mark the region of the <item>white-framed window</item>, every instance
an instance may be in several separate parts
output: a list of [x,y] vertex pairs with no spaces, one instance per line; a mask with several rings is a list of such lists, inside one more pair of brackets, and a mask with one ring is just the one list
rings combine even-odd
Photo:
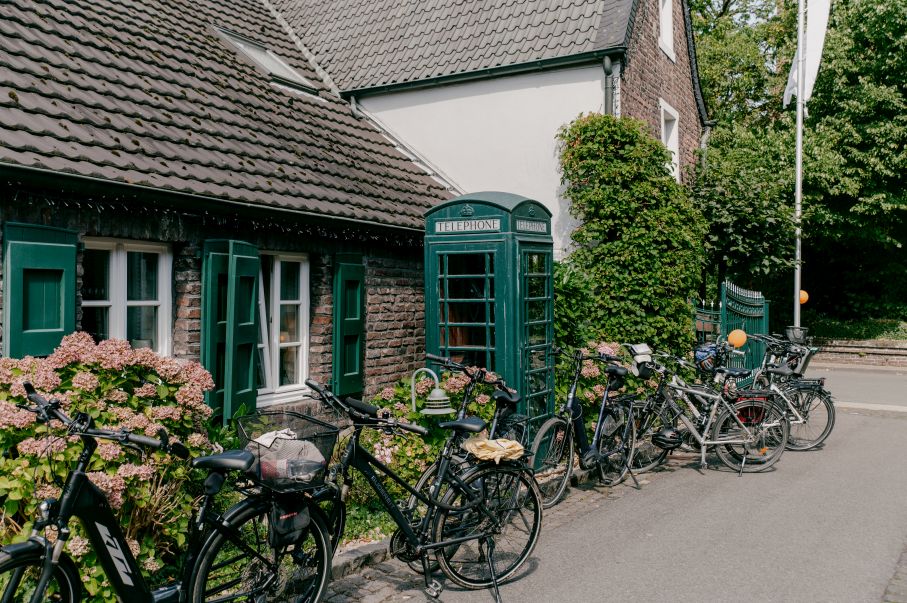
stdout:
[[146,347],[164,355],[170,354],[171,344],[171,302],[172,256],[168,245],[111,239],[86,239],[83,255],[82,296],[82,330],[88,332],[97,340],[115,338],[127,340],[135,348]]
[[676,180],[680,182],[680,159],[679,136],[679,115],[677,111],[662,99],[659,100],[661,119],[661,139],[664,144],[671,153],[671,163],[670,168]]
[[309,331],[309,263],[306,255],[262,252],[259,285],[259,317],[260,327],[259,356],[259,390],[258,405],[262,406],[295,400],[300,390],[305,389],[304,382],[308,375]]
[[672,61],[676,62],[676,58],[674,44],[673,11],[674,11],[673,0],[657,0],[659,4],[659,47]]

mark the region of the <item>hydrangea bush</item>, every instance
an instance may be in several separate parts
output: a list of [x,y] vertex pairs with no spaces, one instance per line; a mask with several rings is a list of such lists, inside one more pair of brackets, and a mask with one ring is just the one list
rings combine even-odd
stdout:
[[[31,530],[36,507],[44,498],[59,497],[62,481],[82,450],[77,437],[66,438],[59,424],[38,425],[34,414],[15,406],[26,401],[23,383],[29,380],[43,397],[60,399],[64,412],[71,416],[80,411],[91,415],[99,428],[122,429],[154,437],[161,427],[188,446],[193,456],[208,454],[213,449],[207,425],[212,411],[204,402],[204,392],[214,387],[211,375],[199,364],[161,356],[148,349],[133,350],[126,341],[111,339],[96,344],[87,333],[75,333],[64,338],[60,346],[47,358],[0,359],[0,500],[0,543],[26,539]],[[190,470],[186,461],[158,452],[139,455],[111,442],[100,441],[88,476],[105,494],[118,517],[134,556],[154,584],[175,577],[181,550],[185,545],[194,497],[190,485]],[[78,521],[73,521],[67,551],[78,563],[89,601],[116,600]],[[48,530],[47,537],[53,539],[56,535]]]

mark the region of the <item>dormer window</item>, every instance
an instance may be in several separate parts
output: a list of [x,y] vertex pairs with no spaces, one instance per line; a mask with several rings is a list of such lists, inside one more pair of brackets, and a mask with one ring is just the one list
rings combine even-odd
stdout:
[[274,83],[314,95],[317,91],[315,85],[300,74],[283,60],[282,58],[266,47],[250,39],[235,33],[219,29],[222,36],[230,42],[247,57],[257,65],[269,73]]

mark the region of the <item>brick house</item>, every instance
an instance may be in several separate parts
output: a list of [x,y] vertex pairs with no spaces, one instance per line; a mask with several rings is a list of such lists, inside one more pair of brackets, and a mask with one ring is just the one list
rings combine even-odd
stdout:
[[422,247],[424,211],[451,194],[336,94],[292,29],[268,2],[203,0],[189,4],[160,0],[141,2],[16,0],[0,4],[0,221],[2,225],[2,354],[13,356],[48,354],[64,334],[81,329],[101,338],[115,337],[180,358],[201,359],[219,384],[210,401],[228,414],[243,404],[291,403],[303,397],[306,377],[331,383],[342,392],[375,392],[423,363],[424,337]]
[[557,130],[582,112],[601,111],[643,119],[674,154],[672,169],[679,180],[695,157],[707,118],[700,88],[687,0],[536,0],[448,2],[437,0],[271,0],[323,68],[330,74],[337,91],[414,151],[460,191],[507,190],[543,202],[552,212],[556,251],[565,252],[574,223],[561,197],[555,138]]

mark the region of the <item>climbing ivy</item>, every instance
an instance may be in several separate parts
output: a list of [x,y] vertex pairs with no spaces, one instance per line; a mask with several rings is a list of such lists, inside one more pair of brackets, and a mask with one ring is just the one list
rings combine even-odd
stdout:
[[670,155],[664,146],[650,135],[645,124],[637,120],[598,114],[587,114],[564,126],[558,134],[564,196],[570,201],[570,212],[582,223],[571,233],[575,248],[569,259],[574,268],[583,272],[589,285],[591,299],[588,307],[591,336],[626,342],[644,341],[657,348],[680,352],[689,350],[694,338],[690,301],[697,288],[703,255],[704,219],[689,199],[686,189],[674,179],[669,170]]

